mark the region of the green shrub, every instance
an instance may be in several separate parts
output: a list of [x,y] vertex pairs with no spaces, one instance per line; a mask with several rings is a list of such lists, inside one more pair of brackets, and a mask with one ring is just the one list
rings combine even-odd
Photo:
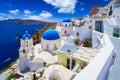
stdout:
[[10,75],[5,79],[7,80],[11,80],[12,79],[16,80],[15,75],[15,73],[10,73]]

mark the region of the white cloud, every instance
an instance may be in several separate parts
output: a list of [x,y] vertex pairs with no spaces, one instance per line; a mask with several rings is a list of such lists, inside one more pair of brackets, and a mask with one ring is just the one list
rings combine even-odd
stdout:
[[46,11],[42,11],[39,15],[31,15],[30,14],[29,19],[36,20],[45,20],[53,16],[52,15],[51,13]]
[[31,11],[29,10],[24,10],[24,14],[27,15],[31,14]]
[[51,13],[46,11],[41,11],[43,12],[39,14],[40,17],[44,19],[46,19],[53,16],[52,15]]
[[0,13],[0,20],[8,19],[9,17],[10,16],[4,13]]
[[44,0],[45,2],[52,5],[53,6],[54,6],[58,8],[58,12],[61,13],[74,13],[76,11],[74,10],[77,2],[77,0]]
[[5,18],[1,16],[0,15],[0,20],[3,20]]
[[16,10],[9,10],[10,13],[15,15],[19,13],[20,12],[17,8]]
[[80,8],[80,11],[84,11],[85,8]]
[[37,20],[41,20],[41,17],[38,15],[33,15],[28,17],[30,18],[28,19]]
[[0,13],[0,16],[8,16],[6,14],[2,13]]

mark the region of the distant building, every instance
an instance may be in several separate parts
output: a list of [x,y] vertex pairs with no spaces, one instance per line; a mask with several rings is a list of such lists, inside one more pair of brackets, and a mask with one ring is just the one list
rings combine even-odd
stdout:
[[99,12],[99,6],[93,6],[90,10],[90,17]]
[[72,21],[70,19],[66,19],[62,21],[61,24],[61,35],[62,35],[66,36],[67,34],[67,36],[71,34],[72,34],[72,29],[73,31],[72,25]]
[[120,6],[120,0],[114,0],[114,8],[119,8]]

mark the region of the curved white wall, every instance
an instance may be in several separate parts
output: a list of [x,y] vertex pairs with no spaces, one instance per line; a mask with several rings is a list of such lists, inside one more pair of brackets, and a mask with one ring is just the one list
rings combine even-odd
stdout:
[[115,55],[114,47],[113,46],[111,42],[111,41],[107,35],[104,35],[104,38],[103,38],[105,42],[105,46],[102,48],[98,54],[86,67],[76,76],[75,77],[73,80],[106,80],[106,78],[107,78],[109,74],[108,73],[110,69],[111,65],[113,62],[113,57],[111,56]]

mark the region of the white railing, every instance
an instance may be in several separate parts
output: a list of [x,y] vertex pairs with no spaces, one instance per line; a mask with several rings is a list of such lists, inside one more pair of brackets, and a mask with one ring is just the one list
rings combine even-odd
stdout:
[[98,32],[94,30],[92,32],[92,47],[95,48],[102,48],[103,46],[103,33]]
[[103,39],[105,40],[106,44],[105,46],[104,44],[104,47],[100,49],[100,51],[97,55],[84,69],[76,76],[75,77],[73,80],[107,80],[107,75],[108,77],[109,70],[111,66],[111,63],[113,59],[112,56],[115,54],[113,44],[112,44],[110,39],[109,39],[108,35],[104,34]]

